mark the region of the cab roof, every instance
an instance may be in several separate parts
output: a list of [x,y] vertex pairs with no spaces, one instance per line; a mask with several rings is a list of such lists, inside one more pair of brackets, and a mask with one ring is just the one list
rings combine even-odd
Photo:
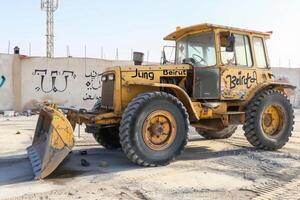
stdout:
[[182,27],[177,27],[175,32],[172,33],[163,38],[165,39],[163,40],[176,40],[181,38],[189,34],[191,34],[203,31],[217,29],[226,29],[229,31],[236,31],[250,33],[260,35],[269,38],[272,33],[270,32],[261,32],[252,30],[237,28],[226,26],[211,24],[207,23],[203,23],[201,24],[195,25],[187,27],[181,28]]

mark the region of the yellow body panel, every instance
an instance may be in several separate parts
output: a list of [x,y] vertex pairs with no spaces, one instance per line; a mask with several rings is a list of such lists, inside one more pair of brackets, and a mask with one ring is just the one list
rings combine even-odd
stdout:
[[183,28],[179,27],[177,27],[175,32],[172,33],[165,37],[164,36],[164,40],[178,40],[186,36],[195,34],[206,31],[210,30],[221,29],[239,32],[242,33],[247,33],[260,35],[264,37],[269,38],[271,34],[267,32],[262,32],[251,30],[238,28],[226,26],[212,24],[206,23],[202,23],[204,24],[200,24],[187,27]]
[[[191,68],[189,65],[176,65],[178,66],[170,65],[171,66],[165,65],[167,66],[140,66],[122,67],[121,78],[122,80],[121,89],[122,109],[126,108],[128,104],[133,98],[142,93],[152,91],[159,91],[159,87],[152,85],[155,83],[161,83],[161,78],[175,77],[179,77],[186,78],[187,74],[187,70]],[[146,83],[148,85],[142,85]]]
[[52,133],[50,133],[51,137],[51,146],[55,149],[59,150],[65,148],[63,147],[67,146],[71,149],[74,145],[73,129],[70,123],[66,118],[63,113],[60,112],[56,110],[54,110],[52,116],[53,114],[52,124],[51,122],[52,129]]
[[251,91],[256,90],[257,86],[264,83],[273,82],[273,78],[272,73],[270,70],[258,69],[251,67],[222,67],[221,69],[221,73],[220,77],[221,81],[220,85],[221,89],[221,99],[224,100],[244,100]]
[[[220,108],[201,110],[203,109],[202,104],[198,101],[191,98],[186,92],[184,85],[178,84],[178,85],[162,83],[162,79],[175,77],[181,79],[184,83],[187,79],[191,79],[194,77],[188,77],[188,70],[192,70],[191,65],[169,65],[161,66],[139,66],[117,67],[114,70],[110,69],[108,73],[120,74],[120,76],[116,75],[114,106],[114,114],[120,118],[124,110],[132,100],[132,99],[145,92],[160,91],[164,88],[167,88],[175,93],[175,95],[186,107],[190,116],[194,120],[207,119],[211,119],[215,117],[220,118],[220,112],[216,111]],[[220,95],[219,100],[222,101],[249,101],[257,91],[269,86],[280,88],[281,86],[274,83],[274,77],[270,69],[263,69],[255,67],[249,67],[227,66],[221,65],[223,66],[216,66],[220,71]],[[105,123],[103,122],[109,119],[100,119],[95,123]],[[115,117],[114,121],[121,120]],[[241,102],[240,105],[244,105],[244,103]],[[283,88],[289,86],[282,86]]]

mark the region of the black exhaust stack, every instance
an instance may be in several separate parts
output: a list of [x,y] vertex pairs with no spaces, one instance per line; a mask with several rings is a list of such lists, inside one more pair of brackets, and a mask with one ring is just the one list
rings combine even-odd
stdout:
[[140,52],[133,52],[133,57],[134,65],[142,65],[144,57],[144,53]]

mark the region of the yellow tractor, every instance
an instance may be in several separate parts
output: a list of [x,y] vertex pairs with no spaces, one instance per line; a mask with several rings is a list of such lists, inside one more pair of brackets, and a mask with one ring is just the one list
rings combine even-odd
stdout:
[[294,86],[284,83],[275,82],[273,73],[270,69],[267,50],[265,41],[269,38],[271,33],[255,31],[210,24],[202,24],[178,29],[163,39],[175,41],[175,62],[170,62],[163,56],[163,65],[141,65],[141,55],[135,54],[135,65],[131,66],[107,68],[102,75],[102,97],[91,110],[66,108],[46,104],[42,106],[32,146],[27,149],[37,179],[45,178],[54,171],[71,150],[74,145],[73,131],[76,124],[86,124],[86,132],[93,134],[97,142],[107,148],[121,148],[129,159],[136,164],[144,166],[160,166],[165,165],[176,158],[184,149],[187,143],[189,125],[195,127],[198,133],[208,139],[222,139],[229,138],[235,131],[238,125],[242,124],[246,139],[254,146],[260,149],[271,150],[277,150],[285,145],[292,133],[294,121],[293,109],[286,94],[286,90],[294,90]]

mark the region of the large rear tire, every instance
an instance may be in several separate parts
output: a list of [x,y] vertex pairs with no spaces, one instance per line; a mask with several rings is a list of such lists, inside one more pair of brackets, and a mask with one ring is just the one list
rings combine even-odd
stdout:
[[120,140],[119,135],[119,127],[117,126],[115,127],[111,127],[100,129],[98,133],[93,133],[93,135],[96,141],[105,148],[108,149],[116,149],[121,148]]
[[196,128],[196,130],[197,132],[206,139],[210,140],[213,139],[226,139],[231,137],[235,132],[237,128],[237,126],[235,125],[229,125],[229,126],[219,131],[210,131],[204,130],[206,131]]
[[163,92],[148,92],[150,93],[145,93],[138,96],[131,101],[123,114],[120,126],[120,141],[123,150],[129,159],[135,163],[144,166],[159,166],[168,164],[171,161],[183,151],[188,139],[188,124],[189,126],[188,114],[184,106],[177,98],[170,94]]
[[271,89],[262,92],[256,95],[250,102],[247,107],[246,115],[246,119],[245,123],[243,127],[247,139],[251,144],[257,148],[261,149],[270,150],[276,150],[282,148],[288,141],[292,133],[294,121],[294,114],[292,106],[286,95],[282,92],[277,90]]

